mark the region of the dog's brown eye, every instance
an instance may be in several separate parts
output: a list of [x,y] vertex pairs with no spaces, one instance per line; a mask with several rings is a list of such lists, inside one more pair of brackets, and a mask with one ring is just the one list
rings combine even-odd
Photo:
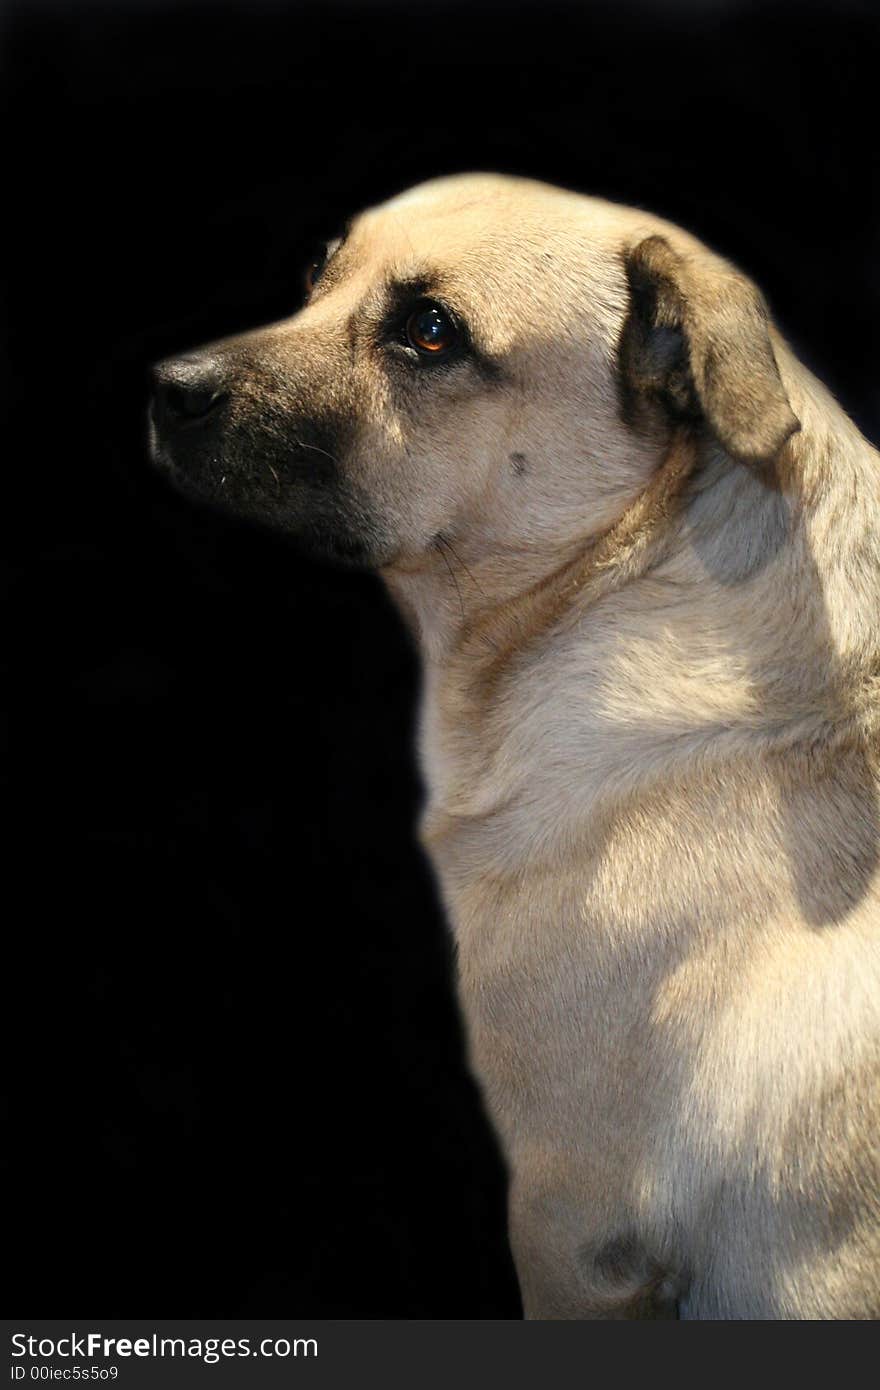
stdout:
[[319,279],[326,263],[326,257],[321,257],[314,260],[308,267],[304,275],[305,290],[307,295],[311,294],[312,290]]
[[423,304],[409,316],[406,326],[406,337],[410,345],[420,353],[429,356],[438,355],[446,351],[455,343],[457,336],[456,327],[448,315],[436,304]]
[[335,255],[342,245],[342,238],[336,238],[319,247],[318,252],[307,268],[303,278],[306,297],[308,299],[316,285],[323,275],[330,261]]

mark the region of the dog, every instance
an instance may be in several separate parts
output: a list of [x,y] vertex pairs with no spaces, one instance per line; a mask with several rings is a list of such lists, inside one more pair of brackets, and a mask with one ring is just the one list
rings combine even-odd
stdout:
[[185,492],[282,531],[324,556],[378,570],[418,641],[425,669],[418,744],[428,794],[420,829],[454,933],[469,1055],[510,1169],[510,1237],[527,1318],[865,1319],[880,1316],[880,792],[880,457],[784,341],[750,279],[683,230],[650,214],[522,179],[464,174],[426,183],[357,218],[311,269],[305,307],[291,319],[158,364],[151,413],[152,454]]

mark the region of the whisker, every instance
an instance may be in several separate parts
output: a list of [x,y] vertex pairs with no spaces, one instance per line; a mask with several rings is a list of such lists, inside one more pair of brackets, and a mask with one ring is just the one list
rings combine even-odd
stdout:
[[435,538],[434,543],[438,551],[443,558],[456,590],[460,607],[462,619],[466,618],[463,601],[457,578],[444,549],[445,540],[443,536],[439,534]]
[[338,467],[341,467],[339,460],[335,456],[324,449],[301,440],[294,437],[294,442],[298,447],[316,452],[326,457]]
[[477,590],[485,598],[486,594],[466,564],[457,552],[449,538],[444,536],[444,541]]

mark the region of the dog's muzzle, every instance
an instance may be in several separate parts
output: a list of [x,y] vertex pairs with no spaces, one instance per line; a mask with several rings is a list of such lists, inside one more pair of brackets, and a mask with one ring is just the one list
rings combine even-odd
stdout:
[[158,364],[153,370],[152,415],[156,428],[162,436],[170,440],[182,430],[192,431],[205,429],[209,422],[216,423],[230,397],[230,391],[223,365],[207,354],[169,359]]
[[[298,540],[313,551],[345,563],[363,564],[389,548],[366,500],[356,494],[338,462],[350,424],[339,417],[305,412],[295,387],[287,393],[265,370],[261,380],[260,362],[209,349],[163,360],[153,368],[149,422],[152,459],[185,495],[245,519],[261,522]],[[241,382],[250,370],[249,388]]]

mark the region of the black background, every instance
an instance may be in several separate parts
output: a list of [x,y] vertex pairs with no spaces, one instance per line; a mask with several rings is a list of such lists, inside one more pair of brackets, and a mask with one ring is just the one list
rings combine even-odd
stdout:
[[10,232],[5,492],[17,555],[11,629],[16,903],[7,920],[7,997],[14,1023],[7,1067],[14,1080],[7,1258],[19,1310],[130,1316],[518,1317],[519,1303],[505,1243],[503,1171],[465,1066],[451,988],[452,956],[413,827],[421,793],[412,750],[416,661],[376,580],[307,564],[278,541],[191,509],[148,470],[144,445],[145,364],[166,353],[294,311],[312,246],[358,208],[428,175],[473,166],[523,172],[653,208],[689,226],[756,275],[794,343],[873,438],[879,429],[874,326],[878,309],[876,139],[878,25],[868,4],[492,4],[155,6],[130,1],[113,7],[25,5],[7,11],[4,46],[6,230]]

